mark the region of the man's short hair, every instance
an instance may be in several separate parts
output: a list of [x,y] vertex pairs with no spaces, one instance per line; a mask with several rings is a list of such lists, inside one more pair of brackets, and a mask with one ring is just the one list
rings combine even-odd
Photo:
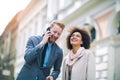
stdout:
[[52,22],[50,26],[54,26],[52,25],[56,24],[62,28],[63,30],[65,26],[65,24],[63,22],[56,20]]

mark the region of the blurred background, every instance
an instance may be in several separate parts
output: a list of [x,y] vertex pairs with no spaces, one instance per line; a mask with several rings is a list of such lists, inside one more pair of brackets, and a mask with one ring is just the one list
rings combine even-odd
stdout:
[[[20,70],[24,63],[24,56],[25,46],[27,41],[30,36],[35,35],[42,35],[45,31],[51,21],[56,20],[60,20],[65,23],[66,26],[60,38],[57,42],[63,49],[64,53],[64,56],[69,52],[66,47],[66,37],[68,33],[68,31],[71,25],[85,26],[90,33],[91,39],[92,41],[90,50],[95,54],[96,60],[96,80],[120,80],[120,51],[120,0],[31,0],[24,9],[17,12],[11,20],[7,23],[5,28],[3,32],[0,37],[0,80],[15,80]],[[60,74],[58,79],[56,80],[61,80],[61,74]]]

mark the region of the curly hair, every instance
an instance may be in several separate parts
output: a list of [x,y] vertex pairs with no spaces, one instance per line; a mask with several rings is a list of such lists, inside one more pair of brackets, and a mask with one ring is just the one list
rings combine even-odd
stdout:
[[82,38],[83,44],[80,46],[83,47],[86,49],[89,49],[90,47],[90,37],[87,31],[85,31],[85,30],[75,27],[70,31],[70,33],[67,37],[67,47],[70,51],[72,49],[72,45],[70,43],[70,38],[73,33],[78,32],[82,35]]

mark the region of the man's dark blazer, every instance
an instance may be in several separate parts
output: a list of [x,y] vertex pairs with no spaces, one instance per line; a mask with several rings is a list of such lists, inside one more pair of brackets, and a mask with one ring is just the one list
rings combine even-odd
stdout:
[[[18,75],[17,80],[45,80],[46,77],[50,75],[52,75],[54,79],[55,80],[56,80],[56,79],[58,76],[60,72],[60,68],[62,63],[63,56],[63,52],[61,48],[55,43],[53,43],[51,51],[49,58],[47,67],[45,68],[41,67],[42,57],[42,53],[43,51],[45,46],[42,46],[38,45],[41,41],[43,37],[41,36],[33,36],[31,37],[30,37],[27,43],[27,46],[26,47],[24,59],[25,59],[25,63],[22,68],[19,74]],[[51,70],[52,66],[53,68],[51,72]]]

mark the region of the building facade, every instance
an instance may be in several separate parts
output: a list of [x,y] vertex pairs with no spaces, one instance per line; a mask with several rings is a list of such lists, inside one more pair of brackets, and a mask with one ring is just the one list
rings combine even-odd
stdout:
[[[82,25],[86,26],[91,34],[92,42],[91,49],[94,53],[96,58],[96,79],[99,80],[118,80],[120,79],[119,75],[120,73],[120,69],[118,68],[120,65],[118,61],[120,59],[118,58],[119,54],[120,43],[119,41],[120,37],[119,32],[120,22],[120,10],[119,6],[120,2],[119,0],[83,0],[72,0],[74,1],[61,11],[59,13],[59,18],[64,21],[67,25],[66,29],[67,31],[69,29],[71,25],[76,25],[80,26]],[[65,34],[67,34],[65,30],[65,32],[61,38],[63,38],[62,41],[66,36]],[[68,12],[68,15],[64,15],[65,13],[67,14]],[[76,6],[75,7],[75,8],[72,7]],[[65,47],[63,47],[64,48],[65,50]],[[64,46],[64,44],[62,45]],[[80,7],[77,7],[78,6]]]
[[[18,27],[16,28],[10,31],[9,29],[4,31],[3,35],[7,34],[7,36],[5,37],[1,37],[0,44],[3,46],[0,46],[0,56],[1,54],[0,60],[1,58],[0,64],[2,67],[0,67],[0,72],[3,70],[3,62],[5,66],[9,64],[8,63],[4,63],[4,57],[8,58],[9,54],[7,53],[10,53],[15,56],[13,58],[8,60],[10,62],[15,66],[11,69],[5,68],[9,71],[3,72],[5,71],[2,72],[14,75],[15,80],[20,70],[24,63],[24,56],[25,46],[27,41],[30,36],[35,35],[42,35],[45,31],[48,25],[51,21],[56,19],[60,20],[64,22],[66,26],[60,38],[57,42],[63,49],[64,53],[64,56],[69,52],[65,45],[66,43],[66,37],[68,33],[67,32],[70,27],[70,26],[75,25],[80,26],[84,26],[89,30],[91,37],[92,42],[90,50],[91,49],[95,55],[96,59],[96,80],[119,80],[120,78],[119,73],[120,75],[120,68],[119,70],[120,65],[119,60],[120,60],[119,55],[120,57],[119,51],[120,53],[120,4],[120,0],[68,0],[31,0],[30,4],[17,16],[18,21],[16,26]],[[61,74],[58,79],[56,80],[61,80]],[[1,75],[0,78],[2,77],[2,80],[4,80],[2,76]],[[6,79],[9,80],[13,80],[11,79]],[[11,31],[11,35],[9,32]],[[11,77],[9,76],[7,75],[7,77]],[[7,25],[10,26],[10,25],[11,24]]]
[[15,58],[17,47],[16,46],[17,34],[17,30],[18,26],[17,28],[18,24],[17,17],[19,14],[19,13],[14,16],[14,17],[9,23],[5,29],[5,30],[2,35],[1,37],[0,35],[0,80],[14,80],[14,73],[15,69],[14,71]]

